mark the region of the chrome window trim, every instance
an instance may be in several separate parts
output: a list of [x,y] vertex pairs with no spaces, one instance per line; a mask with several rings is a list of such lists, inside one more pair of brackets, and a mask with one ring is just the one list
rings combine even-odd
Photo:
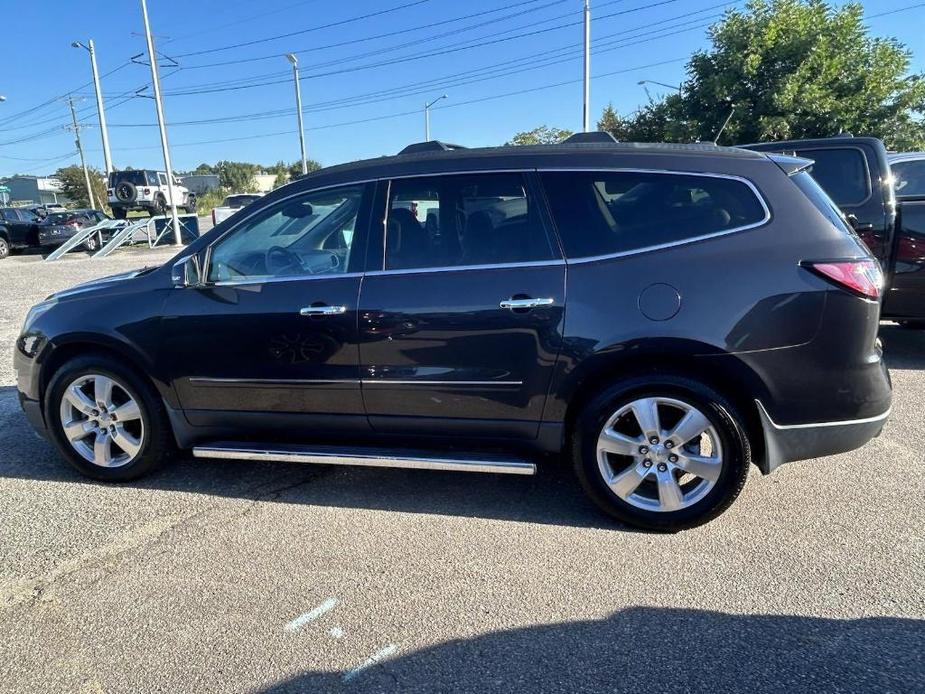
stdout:
[[[536,169],[537,173],[556,172],[573,172],[580,173],[597,172],[620,173],[638,173],[664,175],[689,176],[733,180],[746,185],[759,202],[764,213],[763,219],[750,224],[670,242],[628,250],[593,256],[579,256],[575,258],[566,258],[566,264],[581,264],[636,255],[680,246],[759,228],[769,223],[773,216],[764,196],[750,179],[738,175],[708,172],[627,167],[546,167]],[[557,227],[556,232],[562,238]]]
[[328,273],[297,275],[290,276],[272,277],[252,278],[240,280],[228,280],[211,283],[205,286],[222,287],[247,286],[296,281],[347,278],[357,278],[362,277],[364,273],[360,272],[354,272],[350,273]]
[[786,425],[778,424],[773,420],[760,400],[754,400],[773,428],[778,431],[819,428],[856,425],[872,423],[885,420],[891,415],[892,407],[889,408],[882,414],[870,417],[858,419],[817,422],[802,424],[794,424]]

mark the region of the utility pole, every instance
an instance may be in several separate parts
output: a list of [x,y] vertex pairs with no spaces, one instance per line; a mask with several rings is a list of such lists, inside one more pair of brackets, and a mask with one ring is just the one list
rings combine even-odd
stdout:
[[292,53],[286,54],[287,60],[292,64],[295,89],[296,105],[301,157],[301,167],[303,176],[308,173],[304,132],[299,73],[297,56]]
[[91,209],[96,207],[89,174],[85,160],[80,137],[80,131],[81,127],[77,121],[73,98],[69,96],[68,101],[73,123],[73,130],[75,134],[76,144],[84,174],[86,187]]
[[583,128],[584,132],[590,132],[590,29],[591,25],[590,18],[590,0],[584,0],[584,72],[583,95]]
[[448,94],[443,94],[443,95],[435,99],[429,103],[425,102],[424,110],[425,120],[425,142],[430,141],[430,108],[440,100],[448,98]]
[[174,176],[170,158],[166,127],[163,110],[156,54],[147,11],[146,0],[140,0],[143,17],[148,53],[152,76],[152,83],[161,142],[168,184],[168,195],[173,228],[175,245],[182,245],[182,239],[176,205],[174,197]]
[[95,88],[99,123],[101,132],[105,170],[108,177],[113,171],[112,161],[104,109],[102,93],[96,58],[94,43],[91,38],[86,45],[78,41],[71,42],[72,47],[85,49],[89,52],[93,80]]

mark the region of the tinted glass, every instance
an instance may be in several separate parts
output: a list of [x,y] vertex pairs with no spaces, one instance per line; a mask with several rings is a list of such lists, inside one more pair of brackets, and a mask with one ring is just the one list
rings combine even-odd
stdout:
[[813,160],[814,164],[808,170],[833,201],[839,205],[852,205],[864,202],[870,194],[870,177],[865,158],[861,150],[854,148],[834,148],[830,149],[807,149],[795,151],[798,156]]
[[110,185],[113,187],[119,182],[126,181],[138,186],[150,185],[151,183],[146,175],[146,171],[133,170],[129,171],[114,172],[110,177],[111,181]]
[[14,209],[8,208],[2,209],[2,219],[9,221],[19,221],[19,218]]
[[821,213],[839,229],[854,234],[853,230],[845,219],[844,215],[838,207],[808,172],[801,171],[790,178]]
[[260,199],[260,196],[254,195],[234,195],[226,197],[223,204],[228,207],[235,208],[239,208],[247,205]]
[[223,238],[212,248],[208,279],[212,282],[246,279],[345,273],[350,262],[355,227],[366,186],[352,186],[311,193],[279,203],[264,210]]
[[925,196],[925,159],[895,162],[890,165],[894,178],[896,195],[900,197]]
[[761,222],[765,217],[765,210],[750,187],[739,180],[706,176],[614,171],[610,172],[548,172],[542,174],[543,183],[567,257],[574,258],[611,254],[681,241]]
[[548,237],[528,192],[522,175],[513,173],[497,174],[475,174],[401,179],[392,181],[387,228],[386,269],[428,268],[541,261],[554,258]]

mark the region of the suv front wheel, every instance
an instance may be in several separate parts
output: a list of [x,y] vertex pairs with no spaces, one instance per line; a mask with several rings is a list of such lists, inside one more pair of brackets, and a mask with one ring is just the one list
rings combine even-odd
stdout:
[[63,365],[54,375],[47,390],[46,405],[46,419],[53,442],[66,459],[84,475],[104,481],[125,481],[138,478],[159,466],[172,452],[170,429],[164,407],[153,387],[132,370],[105,354],[78,357]]
[[625,523],[657,531],[675,531],[700,525],[719,515],[729,507],[743,488],[751,459],[749,443],[740,417],[731,403],[706,385],[680,376],[656,376],[624,380],[613,384],[588,403],[576,421],[572,450],[575,469],[582,486],[595,503],[608,514]]

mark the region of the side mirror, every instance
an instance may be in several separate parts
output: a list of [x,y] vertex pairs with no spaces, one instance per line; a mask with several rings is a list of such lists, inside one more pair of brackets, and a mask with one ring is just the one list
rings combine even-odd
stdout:
[[200,286],[203,282],[202,267],[198,253],[183,259],[174,264],[172,270],[172,280],[174,288],[180,288]]

